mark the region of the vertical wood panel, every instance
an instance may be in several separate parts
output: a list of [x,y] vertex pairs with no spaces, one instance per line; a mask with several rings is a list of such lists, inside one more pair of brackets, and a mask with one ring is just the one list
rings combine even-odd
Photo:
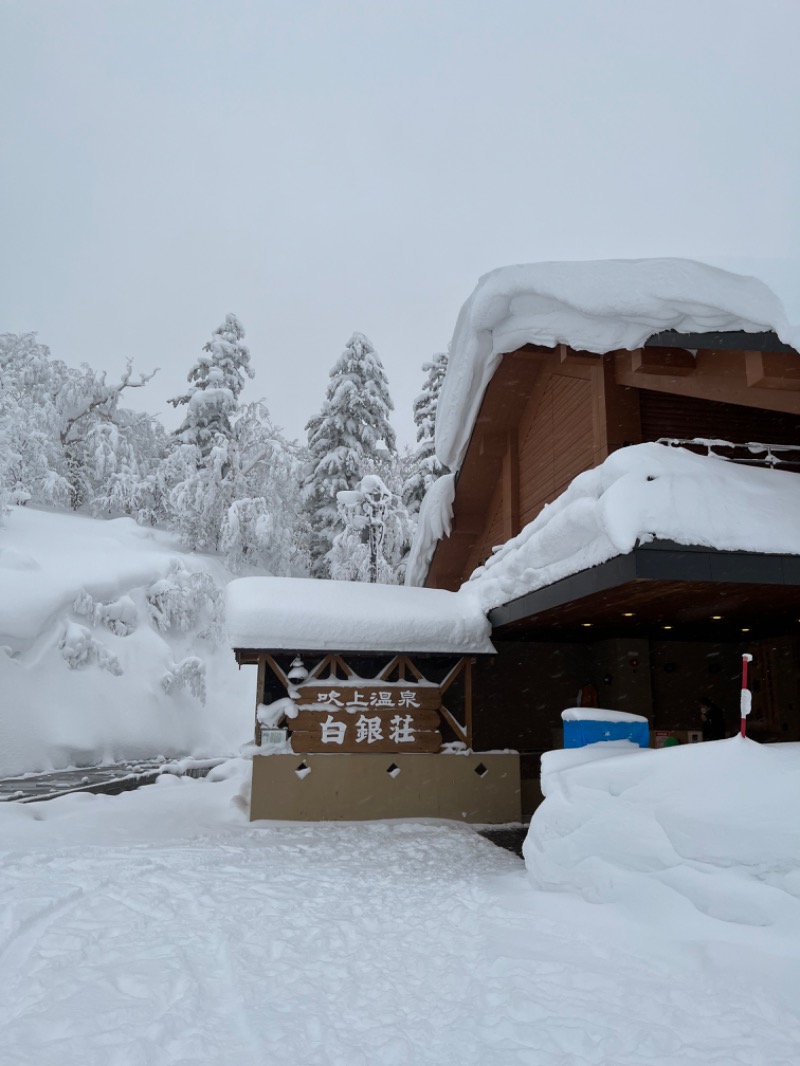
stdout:
[[553,500],[577,474],[593,466],[597,449],[596,432],[597,422],[591,376],[594,367],[586,366],[586,377],[568,376],[554,373],[548,378],[535,411],[526,414],[526,423],[522,428],[519,462],[520,470],[520,522],[523,526],[534,519],[545,504]]

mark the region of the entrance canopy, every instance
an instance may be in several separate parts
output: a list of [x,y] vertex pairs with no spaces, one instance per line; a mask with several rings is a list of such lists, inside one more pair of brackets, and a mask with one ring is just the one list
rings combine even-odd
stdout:
[[240,662],[254,661],[249,651],[399,653],[463,655],[494,653],[488,619],[478,602],[471,596],[440,590],[362,583],[276,577],[249,577],[230,582],[226,595],[229,638]]
[[[607,603],[609,590],[633,581],[676,581],[714,584],[729,584],[750,586],[747,596],[753,599],[758,585],[795,587],[800,559],[800,474],[745,466],[713,456],[701,456],[676,447],[647,443],[615,450],[600,466],[582,473],[517,536],[500,547],[460,590],[474,595],[498,625],[496,610],[523,597],[539,611],[557,607],[566,588],[575,588],[574,599],[602,592]],[[645,550],[654,541],[669,541],[678,552],[671,555]],[[651,595],[654,585],[641,586],[642,595]]]
[[800,634],[800,556],[718,551],[703,547],[691,547],[668,541],[655,541],[639,546],[631,552],[527,594],[489,612],[495,639],[573,640],[624,636],[668,640],[691,640],[750,641],[781,634]]

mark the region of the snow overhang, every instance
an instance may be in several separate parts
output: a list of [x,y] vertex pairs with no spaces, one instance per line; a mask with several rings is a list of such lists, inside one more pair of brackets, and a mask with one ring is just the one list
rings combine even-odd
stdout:
[[365,653],[491,654],[495,651],[490,638],[490,625],[479,603],[472,596],[440,590],[361,583],[273,577],[254,577],[235,580],[227,586],[226,599],[229,642],[235,650],[360,652]]
[[438,459],[456,473],[460,469],[485,390],[503,355],[531,344],[548,347],[564,344],[576,350],[597,354],[642,348],[651,336],[669,331],[685,334],[703,334],[736,331],[759,334],[773,331],[784,344],[796,348],[800,343],[800,330],[789,323],[783,305],[771,290],[757,279],[736,274],[690,260],[672,259],[617,260],[531,264],[499,268],[483,276],[459,314],[450,348],[448,368],[439,399],[436,428],[436,450]]
[[785,381],[772,379],[771,363],[800,348],[800,328],[789,323],[780,300],[759,280],[681,258],[536,264],[501,268],[484,275],[460,312],[450,349],[448,370],[439,400],[436,433],[437,457],[454,472],[444,492],[436,489],[436,498],[424,500],[405,581],[410,585],[423,585],[441,538],[450,535],[456,484],[467,452],[486,391],[503,359],[521,351],[560,347],[585,357],[629,349],[647,371],[650,363],[664,361],[641,352],[673,347],[691,361],[691,349],[741,349],[753,356],[753,374],[771,388],[784,387]]

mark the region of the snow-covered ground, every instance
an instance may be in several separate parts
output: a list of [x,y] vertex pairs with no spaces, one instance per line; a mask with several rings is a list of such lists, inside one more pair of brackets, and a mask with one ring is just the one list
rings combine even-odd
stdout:
[[165,777],[156,785],[116,797],[72,796],[44,804],[0,806],[0,1059],[11,1066],[418,1066],[686,1066],[692,1062],[732,1066],[796,1066],[800,1056],[800,843],[794,823],[800,791],[800,749],[793,745],[764,748],[739,740],[623,755],[565,770],[573,754],[556,753],[544,777],[548,796],[536,816],[527,846],[529,868],[459,824],[428,822],[329,824],[248,823],[241,803],[248,763],[228,762],[203,781]]
[[137,525],[132,519],[104,520],[17,506],[3,518],[0,535],[0,776],[122,759],[193,754],[208,756],[234,753],[252,733],[253,668],[238,670],[224,635],[221,589],[231,576],[212,557],[181,552],[176,536]]

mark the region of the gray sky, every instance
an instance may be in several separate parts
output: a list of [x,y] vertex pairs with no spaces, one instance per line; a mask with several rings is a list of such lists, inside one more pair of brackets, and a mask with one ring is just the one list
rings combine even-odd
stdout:
[[162,368],[154,382],[129,400],[175,421],[164,400],[184,390],[186,373],[212,331],[231,310],[243,320],[257,375],[242,398],[265,398],[276,421],[297,437],[323,399],[328,371],[354,329],[368,333],[387,366],[401,442],[412,442],[411,404],[422,383],[421,363],[450,340],[459,307],[483,272],[504,264],[554,259],[679,255],[743,265],[761,259],[767,281],[792,278],[800,253],[800,2],[793,0],[239,0],[0,0],[0,154],[0,331],[37,331],[56,357],[118,371],[130,355],[138,369]]

